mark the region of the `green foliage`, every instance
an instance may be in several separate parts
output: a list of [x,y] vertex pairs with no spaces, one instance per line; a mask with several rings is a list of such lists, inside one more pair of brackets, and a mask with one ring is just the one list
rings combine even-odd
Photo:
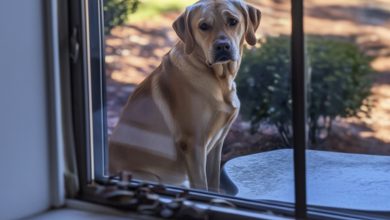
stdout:
[[105,33],[108,34],[111,30],[113,27],[124,24],[127,20],[130,13],[135,13],[137,9],[140,2],[140,0],[104,0],[104,15]]
[[179,12],[184,11],[185,7],[190,5],[194,3],[196,1],[194,0],[142,0],[137,11],[133,16],[132,14],[131,20],[132,22],[136,22],[142,20],[149,19],[147,20],[154,19],[158,19],[160,15],[164,13],[175,12]]
[[[310,82],[308,86],[308,100],[309,108],[308,112],[309,136],[311,144],[316,144],[328,134],[332,126],[332,121],[338,116],[342,117],[357,116],[363,113],[368,114],[370,107],[368,100],[371,84],[370,75],[373,71],[370,66],[371,59],[359,51],[357,46],[346,41],[316,37],[309,37],[307,44],[307,54],[309,67],[308,74]],[[260,48],[246,49],[244,55],[237,81],[238,92],[241,102],[241,112],[244,117],[251,122],[252,130],[256,131],[261,122],[271,123],[276,126],[285,144],[291,144],[292,134],[291,130],[292,110],[290,64],[290,40],[286,37],[267,38],[265,43]]]

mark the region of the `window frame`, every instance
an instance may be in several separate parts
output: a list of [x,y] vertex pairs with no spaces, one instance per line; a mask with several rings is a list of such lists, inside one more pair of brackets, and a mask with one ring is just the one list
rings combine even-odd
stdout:
[[303,23],[304,19],[303,10],[304,10],[303,3],[304,0],[291,0],[291,17],[292,21],[291,46],[291,77],[292,99],[292,111],[293,115],[292,119],[293,131],[293,147],[295,194],[295,216],[298,218],[307,218],[306,180],[306,149],[308,149],[307,115],[307,78],[305,72],[305,46],[304,41],[305,39]]
[[[68,18],[68,29],[70,61],[70,70],[72,89],[72,97],[73,129],[80,187],[79,198],[87,201],[110,205],[101,198],[91,196],[91,190],[95,184],[104,184],[107,179],[107,131],[105,96],[104,51],[103,0],[71,0],[65,8]],[[188,194],[187,199],[194,202],[206,203],[215,198],[222,199],[234,204],[236,209],[232,208],[235,219],[263,219],[261,212],[272,212],[279,215],[301,219],[349,219],[353,218],[378,219],[389,213],[367,212],[334,208],[330,208],[307,205],[306,196],[306,162],[305,153],[307,146],[306,110],[307,106],[306,97],[307,79],[305,71],[305,51],[303,23],[303,0],[291,0],[292,31],[291,36],[291,62],[293,110],[293,135],[295,200],[295,204],[273,201],[257,201],[190,189],[190,190],[172,186],[167,186],[162,196],[173,198],[184,191]],[[225,210],[219,210],[217,206],[210,205],[217,209],[209,211],[217,216],[233,215]],[[132,181],[131,184],[142,184],[137,181]],[[99,96],[92,96],[92,94],[99,94]],[[96,72],[100,74],[91,74]]]
[[72,102],[73,124],[73,128],[77,166],[77,170],[80,188],[79,191],[79,195],[82,196],[88,184],[92,182],[93,178],[91,168],[92,168],[91,161],[91,154],[90,131],[89,125],[91,119],[88,117],[89,111],[88,95],[87,72],[88,72],[86,59],[87,60],[86,29],[86,23],[84,14],[85,8],[85,0],[81,1],[68,1],[68,17],[69,21],[68,26],[69,47],[70,71],[70,79],[72,87],[71,96]]

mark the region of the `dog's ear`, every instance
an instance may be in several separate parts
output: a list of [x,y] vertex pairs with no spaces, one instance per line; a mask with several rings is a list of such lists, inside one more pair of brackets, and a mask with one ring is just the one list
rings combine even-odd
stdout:
[[188,55],[192,53],[194,49],[195,43],[192,31],[191,22],[191,17],[192,7],[188,7],[184,13],[182,14],[175,20],[173,24],[173,28],[178,36],[185,44],[185,51]]
[[246,29],[245,38],[248,44],[252,46],[256,45],[257,40],[256,39],[255,33],[258,28],[260,24],[261,18],[261,14],[260,10],[252,6],[247,4],[240,0],[239,1],[235,1],[236,5],[237,3],[240,10],[241,10],[244,16],[246,25]]
[[261,11],[256,8],[250,5],[247,5],[247,25],[246,40],[251,46],[255,45],[257,41],[256,38],[255,33],[258,28],[260,24],[261,18]]

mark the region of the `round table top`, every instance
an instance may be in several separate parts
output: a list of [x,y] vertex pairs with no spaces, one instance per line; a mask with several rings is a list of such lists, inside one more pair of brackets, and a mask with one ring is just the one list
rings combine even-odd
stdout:
[[[363,210],[390,211],[390,156],[383,156],[330,152],[323,151],[307,150],[307,196],[308,204],[322,206]],[[294,188],[293,153],[292,149],[282,149],[239,157],[231,160],[226,163],[224,167],[227,174],[239,190],[236,196],[256,200],[270,200],[288,202],[294,203]]]

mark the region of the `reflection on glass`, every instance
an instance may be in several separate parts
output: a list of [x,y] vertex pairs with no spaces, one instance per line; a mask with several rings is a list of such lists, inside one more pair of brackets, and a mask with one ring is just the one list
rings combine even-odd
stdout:
[[388,26],[390,22],[390,3],[384,0],[362,1],[330,1],[309,0],[305,2],[305,27],[307,43],[307,56],[308,72],[310,76],[309,97],[309,133],[311,148],[307,153],[308,204],[364,210],[389,211],[390,207],[388,200],[390,196],[390,157],[385,155],[390,155],[390,106],[389,102],[390,80],[390,30]]
[[[294,202],[294,187],[291,142],[291,111],[289,43],[290,23],[290,1],[247,1],[254,6],[227,1],[213,8],[214,1],[199,3],[184,12],[186,6],[191,5],[196,1],[150,0],[136,3],[136,10],[128,15],[129,20],[120,25],[108,28],[106,37],[107,95],[110,168],[112,174],[124,170],[131,172],[135,178],[145,180],[230,194],[251,199],[264,199]],[[260,27],[258,28],[260,17],[257,8],[262,12]],[[113,22],[106,19],[106,26]],[[106,14],[114,10],[106,8]],[[249,46],[256,43],[255,37],[259,40],[255,46]]]

